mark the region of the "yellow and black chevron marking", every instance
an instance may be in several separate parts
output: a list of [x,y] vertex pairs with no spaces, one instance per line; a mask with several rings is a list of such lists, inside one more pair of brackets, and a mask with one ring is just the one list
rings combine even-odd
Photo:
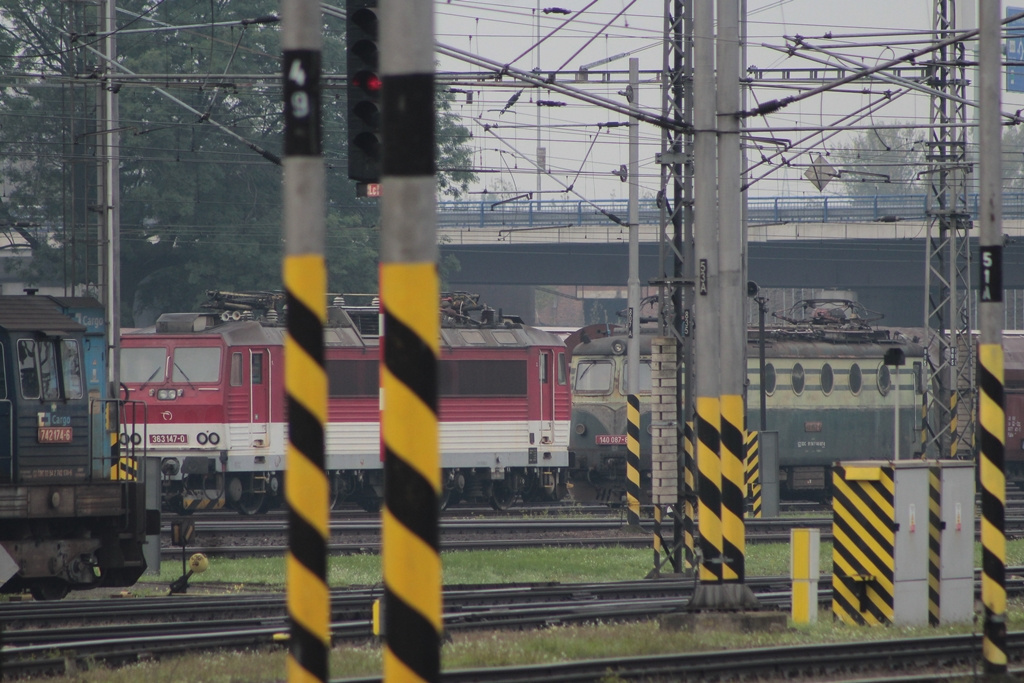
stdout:
[[940,588],[941,546],[941,533],[942,529],[941,514],[941,468],[932,465],[929,469],[929,566],[928,580],[929,614],[929,624],[936,627],[941,623]]
[[722,579],[728,581],[743,581],[745,577],[745,544],[744,507],[745,454],[743,424],[744,416],[743,398],[739,395],[721,395],[721,511],[723,542],[723,556]]
[[695,523],[696,517],[695,502],[695,482],[694,431],[692,422],[686,422],[684,426],[684,498],[683,537],[685,553],[685,567],[690,570],[696,566],[695,540]]
[[922,391],[920,443],[920,449],[921,457],[927,457],[927,440],[929,429],[928,421],[927,417],[928,413],[928,391]]
[[112,479],[124,481],[134,481],[138,480],[138,462],[136,456],[123,454],[119,458],[116,464],[111,467],[110,473]]
[[632,526],[638,526],[640,522],[640,405],[639,396],[630,393],[627,397],[627,451],[626,466],[627,481],[626,485],[627,503],[627,523]]
[[983,657],[986,671],[990,673],[1003,673],[1007,667],[1006,636],[1005,544],[1005,460],[1004,363],[1002,344],[980,344],[979,350],[978,378],[979,382],[980,479],[981,489],[982,599],[985,610],[983,645]]
[[894,472],[892,467],[882,466],[844,467],[836,464],[833,471],[833,612],[836,618],[850,624],[888,625],[894,622],[894,547],[895,537]]
[[217,498],[195,497],[183,497],[182,502],[182,509],[186,511],[207,510],[213,510],[222,509],[227,504],[224,496]]
[[745,492],[749,497],[751,505],[749,516],[753,518],[762,518],[762,510],[761,483],[759,456],[759,431],[748,431],[745,442],[746,448]]
[[700,569],[700,581],[713,583],[722,581],[723,544],[721,512],[721,471],[719,426],[720,420],[719,397],[696,397],[696,459],[698,483],[697,494],[698,505],[697,516],[702,557]]
[[385,454],[385,508],[383,514],[383,540],[384,610],[387,625],[384,659],[384,680],[419,681],[436,680],[440,670],[441,605],[441,562],[439,552],[439,498],[441,489],[437,405],[437,372],[439,349],[438,279],[435,264],[382,263],[380,277],[384,323],[382,386],[385,399],[382,415],[382,438]]
[[662,511],[660,505],[655,504],[653,510],[654,519],[653,540],[653,552],[654,566],[656,573],[660,565],[663,543],[661,526],[662,520]]
[[326,551],[329,532],[328,480],[324,471],[324,437],[327,414],[327,381],[324,367],[323,328],[326,318],[326,269],[321,255],[294,255],[285,257],[283,274],[288,310],[285,374],[289,426],[288,430],[286,496],[289,512],[289,549],[287,559],[287,600],[290,623],[289,651],[287,662],[288,681],[326,681],[328,676],[328,653],[330,645],[330,597],[326,581]]

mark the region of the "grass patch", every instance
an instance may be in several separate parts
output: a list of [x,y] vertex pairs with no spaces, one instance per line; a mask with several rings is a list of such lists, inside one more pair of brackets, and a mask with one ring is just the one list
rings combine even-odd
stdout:
[[[442,666],[444,670],[530,664],[546,664],[583,659],[774,647],[975,633],[979,627],[973,623],[935,628],[922,627],[858,628],[832,622],[826,612],[819,623],[780,631],[741,635],[729,632],[707,631],[687,632],[662,630],[656,620],[624,623],[597,623],[556,626],[530,631],[491,631],[455,632],[442,649]],[[149,683],[180,683],[184,681],[202,681],[206,683],[270,683],[285,680],[285,650],[281,648],[260,652],[229,652],[188,655],[114,669],[103,667],[76,673],[72,679],[77,683],[134,683],[142,679]],[[330,670],[332,678],[381,675],[381,649],[378,642],[339,645],[331,651]],[[1024,629],[1021,601],[1010,601],[1010,630]],[[68,678],[34,679],[40,683],[66,683]]]
[[[857,628],[834,623],[824,609],[819,624],[796,627],[781,632],[744,635],[711,631],[691,633],[663,631],[657,622],[605,623],[559,626],[531,631],[454,632],[442,651],[443,668],[454,669],[555,662],[617,656],[711,651],[755,647],[765,647],[978,632],[980,624],[961,624],[936,628]],[[643,578],[652,565],[652,551],[622,548],[549,548],[446,552],[442,553],[445,584],[469,584],[522,582],[600,582]],[[273,648],[260,652],[230,652],[189,655],[115,669],[100,667],[51,681],[86,683],[136,683],[180,683],[187,680],[208,683],[268,683],[286,680],[284,648]],[[248,588],[284,590],[284,558],[212,559],[207,573],[192,578],[197,588],[207,581],[235,583],[240,590]],[[381,655],[379,642],[357,644],[346,643],[332,649],[330,668],[333,678],[380,675]],[[332,587],[380,584],[380,557],[375,555],[332,556],[329,560],[329,582]],[[779,576],[788,574],[789,550],[787,543],[747,546],[747,576]],[[147,576],[135,592],[162,593],[180,573],[180,561],[164,562],[159,578]],[[1012,630],[1024,629],[1024,601],[1010,600],[1007,626]],[[1024,565],[1024,539],[1007,542],[1007,565]],[[822,542],[821,572],[831,572],[831,543]],[[978,548],[975,563],[981,562]]]
[[[531,582],[581,583],[643,579],[654,565],[651,549],[612,548],[517,548],[494,551],[455,551],[442,553],[444,584],[477,584]],[[192,577],[190,584],[197,587],[206,582],[233,583],[241,590],[252,588],[280,590],[285,588],[285,558],[251,558],[232,560],[213,557],[206,573]],[[328,567],[328,584],[333,587],[376,585],[382,582],[380,557],[376,555],[330,556]],[[790,549],[785,542],[747,545],[746,562],[747,576],[788,576]],[[147,574],[136,588],[137,592],[159,593],[182,574],[180,561],[163,561],[159,576]],[[1024,566],[1024,540],[1009,540],[1007,544],[1007,566]],[[832,544],[823,540],[820,549],[820,571],[826,575],[832,571]],[[981,546],[975,545],[975,567],[981,564]]]

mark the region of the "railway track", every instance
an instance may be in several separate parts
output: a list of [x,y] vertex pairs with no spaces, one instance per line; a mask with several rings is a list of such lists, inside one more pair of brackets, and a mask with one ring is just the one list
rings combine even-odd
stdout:
[[[76,600],[59,603],[7,603],[0,606],[0,624],[4,633],[4,672],[9,676],[57,674],[98,660],[114,664],[199,650],[247,647],[277,647],[288,628],[285,598],[280,592],[111,600]],[[561,623],[647,619],[685,610],[694,586],[694,579],[674,577],[656,580],[586,584],[551,584],[447,587],[444,594],[445,630],[509,628],[532,628]],[[725,654],[673,655],[545,665],[542,673],[535,667],[445,673],[445,680],[517,681],[533,674],[533,681],[591,680],[587,672],[596,666],[603,676],[610,669],[625,677],[698,675],[735,676],[751,672],[750,667],[763,666],[782,675],[834,672],[869,661],[920,662],[891,652],[899,649],[934,659],[943,647],[956,655],[942,661],[966,663],[979,657],[980,637],[972,636],[821,646],[841,654],[830,661],[821,658],[818,647],[780,648],[735,651]],[[331,591],[331,628],[334,642],[368,640],[371,636],[371,609],[383,590],[378,586]],[[788,578],[768,577],[747,580],[765,609],[782,610],[789,606]],[[1024,568],[1011,568],[1010,594],[1024,593]],[[1024,634],[1014,634],[1009,644],[1014,653],[1024,654]],[[830,601],[829,577],[823,577],[819,601]]]

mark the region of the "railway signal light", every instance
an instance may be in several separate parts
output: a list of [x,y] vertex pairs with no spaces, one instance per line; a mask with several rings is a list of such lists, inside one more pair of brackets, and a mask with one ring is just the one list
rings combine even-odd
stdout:
[[347,78],[348,114],[347,118],[348,134],[349,178],[364,183],[377,183],[380,177],[381,142],[380,135],[381,81],[379,67],[377,0],[347,0],[346,9]]

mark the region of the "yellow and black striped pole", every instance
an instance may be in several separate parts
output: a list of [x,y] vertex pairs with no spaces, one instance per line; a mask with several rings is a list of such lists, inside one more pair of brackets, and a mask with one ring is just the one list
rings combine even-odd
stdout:
[[696,567],[695,530],[696,512],[696,492],[695,477],[696,463],[694,454],[695,448],[694,430],[692,421],[687,421],[684,426],[684,511],[682,527],[685,556],[685,568],[690,569]]
[[751,504],[749,516],[753,518],[762,518],[762,504],[759,453],[759,431],[748,431],[746,437],[746,493],[750,498]]
[[627,478],[626,486],[627,504],[627,525],[632,526],[639,526],[640,520],[640,409],[639,395],[634,394],[628,394],[627,399],[627,456],[626,460]]
[[982,580],[982,599],[985,613],[982,650],[985,672],[993,676],[1005,674],[1007,667],[1005,561],[1005,467],[1004,358],[1002,344],[1003,307],[1002,256],[1001,104],[1001,3],[983,2],[979,4],[979,82],[980,180],[979,215],[981,222],[979,237],[980,278],[979,283],[979,348],[978,379],[981,506]]
[[942,510],[941,469],[936,463],[929,467],[929,552],[928,575],[928,613],[929,625],[938,626],[941,622],[941,572]]
[[722,395],[721,400],[721,505],[723,559],[722,578],[726,581],[745,581],[745,568],[744,481],[745,477],[743,424],[744,414],[743,398],[739,395]]
[[721,511],[721,476],[719,452],[720,442],[719,426],[720,422],[719,398],[714,396],[698,396],[696,400],[696,456],[698,487],[698,504],[697,517],[699,528],[699,544],[702,556],[699,575],[701,582],[716,583],[722,580],[723,545]]
[[439,345],[439,286],[437,274],[433,12],[432,3],[413,0],[381,2],[382,132],[383,143],[380,283],[384,322],[381,374],[383,398],[381,431],[384,457],[385,495],[382,530],[385,630],[383,667],[384,681],[438,681],[440,677],[440,650],[442,627],[441,562],[439,551],[440,471],[437,384]]
[[289,517],[289,549],[286,562],[290,632],[287,672],[289,682],[325,681],[328,677],[328,658],[330,643],[330,597],[326,581],[326,553],[328,534],[328,482],[324,470],[324,427],[327,415],[327,383],[324,365],[323,327],[326,320],[326,268],[323,254],[325,230],[325,185],[321,138],[321,19],[319,3],[312,0],[285,0],[282,4],[282,31],[284,103],[284,209],[285,255],[283,277],[288,309],[287,334],[285,344],[285,380],[289,426],[285,483]]

